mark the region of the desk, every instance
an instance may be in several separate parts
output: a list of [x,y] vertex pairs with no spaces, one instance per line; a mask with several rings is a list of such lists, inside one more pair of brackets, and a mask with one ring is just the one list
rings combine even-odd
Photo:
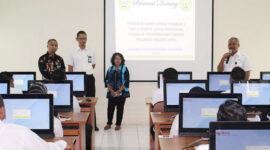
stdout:
[[[91,149],[93,150],[95,146],[94,143],[95,145],[95,104],[97,103],[98,99],[98,97],[78,97],[76,98],[82,102],[79,103],[81,107],[81,112],[90,112],[90,115],[87,123],[92,125],[93,129],[92,128],[91,144]],[[91,99],[91,101],[87,101],[86,99]]]
[[163,125],[172,125],[174,119],[172,119],[169,121],[168,121],[171,117],[172,116],[179,114],[176,112],[151,112],[151,118],[153,123],[155,127],[155,149],[160,150],[159,143],[159,138],[158,138],[160,134],[160,128],[161,130],[160,126]]
[[151,142],[151,133],[152,121],[151,117],[152,107],[152,97],[146,97],[145,100],[146,105],[148,105],[149,111],[149,133],[150,137],[149,135],[150,139],[149,137],[150,141],[149,139],[150,149],[152,149]]
[[[162,150],[181,150],[185,147],[190,146],[187,144],[191,144],[190,143],[195,141],[196,140],[200,139],[200,137],[175,137],[171,138],[159,138],[160,148]],[[196,145],[207,144],[209,143],[207,141],[203,141],[201,142],[200,142]],[[188,150],[194,150],[194,148],[188,148],[190,149],[185,149]]]
[[[61,140],[62,140],[66,141],[69,146],[72,146],[73,149],[75,149],[75,143],[77,142],[76,139],[78,137],[74,136],[65,136],[63,137],[59,137],[49,138],[45,138],[43,139],[47,142],[55,142]],[[69,150],[71,149],[67,149],[67,148],[64,150]]]
[[80,141],[79,148],[81,150],[85,150],[86,146],[85,141],[85,125],[89,116],[89,112],[60,112],[59,115],[71,118],[70,120],[62,121],[62,125],[64,126],[68,126],[77,127],[77,129],[70,129],[64,130],[64,136],[79,136],[79,143]]

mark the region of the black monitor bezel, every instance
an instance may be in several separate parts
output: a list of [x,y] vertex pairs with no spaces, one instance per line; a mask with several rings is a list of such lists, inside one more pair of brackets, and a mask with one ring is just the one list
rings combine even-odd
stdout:
[[[270,104],[268,105],[244,105],[243,103],[243,99],[241,104],[249,111],[258,110],[258,111],[266,109],[270,109]],[[251,83],[269,83],[270,85],[270,80],[247,80],[245,81],[233,81],[231,84],[231,93],[234,93],[234,84],[243,83],[248,83],[246,82]]]
[[7,94],[10,94],[10,81],[6,80],[0,80],[0,83],[6,83],[7,85]]
[[86,72],[66,72],[66,76],[69,75],[84,75],[84,91],[73,91],[73,94],[76,95],[85,95],[86,93]]
[[225,130],[267,130],[265,129],[270,130],[270,122],[229,122],[222,121],[218,122],[211,122],[210,125],[209,133],[210,135],[209,149],[212,150],[216,150],[216,130],[224,129]]
[[[176,72],[179,74],[189,74],[190,76],[190,80],[192,80],[193,79],[192,74],[192,72]],[[157,85],[158,83],[158,88],[160,88],[160,74],[163,74],[163,72],[158,72],[158,80]],[[179,80],[182,81],[190,81],[188,80]]]
[[184,84],[189,83],[204,83],[205,85],[205,90],[207,87],[207,81],[205,80],[177,80],[175,81],[164,81],[164,86],[163,90],[164,94],[163,93],[164,98],[163,96],[164,100],[164,111],[167,112],[178,112],[179,108],[179,105],[172,105],[168,106],[167,103],[167,83],[177,83],[181,84],[180,83]]
[[34,82],[40,82],[44,84],[70,84],[70,105],[59,105],[55,106],[54,104],[54,110],[57,112],[59,112],[60,109],[60,111],[63,110],[73,111],[73,81],[69,80],[59,81],[41,80],[29,80],[28,83],[28,87],[30,87],[30,84]]
[[[260,72],[260,79],[263,80],[263,77],[264,74],[270,74],[270,72]],[[264,81],[268,81],[266,80],[264,80]]]
[[50,122],[50,126],[49,124],[50,128],[48,129],[30,129],[37,134],[54,134],[54,116],[53,99],[53,95],[51,94],[4,94],[2,95],[3,99],[49,99],[49,103],[50,107],[49,106],[50,111],[49,109],[50,115],[49,113]]
[[198,98],[237,98],[239,103],[241,103],[242,99],[242,95],[240,94],[236,94],[220,93],[220,94],[209,92],[205,92],[207,93],[200,93],[202,94],[196,93],[191,93],[183,94],[179,94],[179,102],[180,106],[179,111],[179,134],[182,133],[197,133],[202,136],[208,134],[209,132],[209,128],[183,128],[183,100],[185,97]]
[[[34,80],[36,80],[36,72],[22,72],[14,71],[16,72],[12,71],[13,72],[7,72],[12,74],[13,77],[15,73],[17,76],[17,74],[20,75],[26,74],[27,75],[34,75]],[[24,92],[27,92],[28,90],[28,89],[25,91],[21,90]],[[29,79],[28,81],[30,81]],[[26,84],[27,84],[27,83],[26,82]],[[28,87],[28,86],[27,85],[27,87]]]
[[[210,75],[231,75],[231,72],[207,72],[207,80],[208,86],[207,87],[207,91],[214,92],[225,92],[223,91],[210,91]],[[231,86],[230,87],[231,89]]]

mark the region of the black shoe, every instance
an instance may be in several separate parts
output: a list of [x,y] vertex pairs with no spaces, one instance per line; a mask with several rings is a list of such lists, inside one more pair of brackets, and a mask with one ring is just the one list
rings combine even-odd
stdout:
[[99,128],[97,127],[95,127],[95,131],[99,131]]

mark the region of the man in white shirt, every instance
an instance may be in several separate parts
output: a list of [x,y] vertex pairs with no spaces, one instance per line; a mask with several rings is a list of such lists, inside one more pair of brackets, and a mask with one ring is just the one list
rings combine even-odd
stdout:
[[37,135],[33,132],[27,128],[19,125],[3,123],[2,120],[4,120],[6,116],[3,99],[0,95],[0,146],[0,150],[63,150],[67,148],[71,149],[71,147],[66,145],[68,144],[65,141],[61,140],[53,143],[49,142],[48,143],[42,139]]
[[233,68],[237,67],[241,67],[246,73],[245,79],[248,80],[250,76],[251,67],[249,59],[247,56],[239,51],[240,44],[239,43],[239,39],[235,37],[233,37],[229,39],[228,44],[229,52],[224,54],[217,68],[218,72],[231,72]]
[[[77,34],[76,40],[78,43],[79,44],[78,48],[75,49],[70,52],[67,64],[68,64],[68,71],[71,72],[86,72],[86,82],[85,80],[86,96],[89,97],[95,97],[96,90],[95,87],[95,77],[93,76],[95,65],[96,67],[96,59],[94,50],[86,47],[87,37],[87,35],[85,31],[79,31]],[[95,124],[95,130],[97,131],[99,130]],[[95,122],[96,124],[96,114],[95,116]]]
[[2,72],[1,75],[1,80],[5,80],[10,81],[10,94],[23,94],[22,90],[14,88],[14,82],[13,75],[11,73],[7,72]]

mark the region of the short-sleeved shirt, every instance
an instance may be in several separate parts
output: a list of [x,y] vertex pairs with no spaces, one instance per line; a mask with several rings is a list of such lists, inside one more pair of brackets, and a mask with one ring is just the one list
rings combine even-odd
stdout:
[[225,59],[224,64],[224,72],[230,72],[234,69],[232,68],[238,67],[242,68],[245,71],[251,71],[252,68],[251,67],[250,62],[248,56],[244,54],[239,51],[238,52],[234,54],[236,55],[230,56],[228,63],[227,64],[227,59]]
[[65,66],[63,58],[61,56],[54,54],[54,56],[53,57],[49,55],[48,51],[47,53],[43,55],[39,58],[39,63],[38,61],[39,67],[39,69],[43,77],[43,78],[47,79],[51,79],[52,77],[53,72],[56,70],[60,70],[65,71]]
[[155,105],[156,103],[164,101],[163,87],[159,87],[161,88],[157,89],[153,92],[152,99],[152,105]]
[[83,50],[78,47],[70,52],[68,60],[68,65],[73,66],[73,71],[76,72],[86,72],[86,74],[91,75],[94,73],[93,64],[96,64],[96,59],[94,50],[90,48],[87,48],[83,49]]
[[[125,88],[124,89],[120,95],[121,96],[125,98],[130,97],[129,86],[129,72],[127,67],[123,65],[122,64],[116,72],[115,66],[113,66],[109,67],[106,75],[105,82],[106,86],[108,84],[110,84],[111,88],[115,91],[119,90],[123,84]],[[113,97],[108,89],[107,94],[107,98],[109,98]]]

